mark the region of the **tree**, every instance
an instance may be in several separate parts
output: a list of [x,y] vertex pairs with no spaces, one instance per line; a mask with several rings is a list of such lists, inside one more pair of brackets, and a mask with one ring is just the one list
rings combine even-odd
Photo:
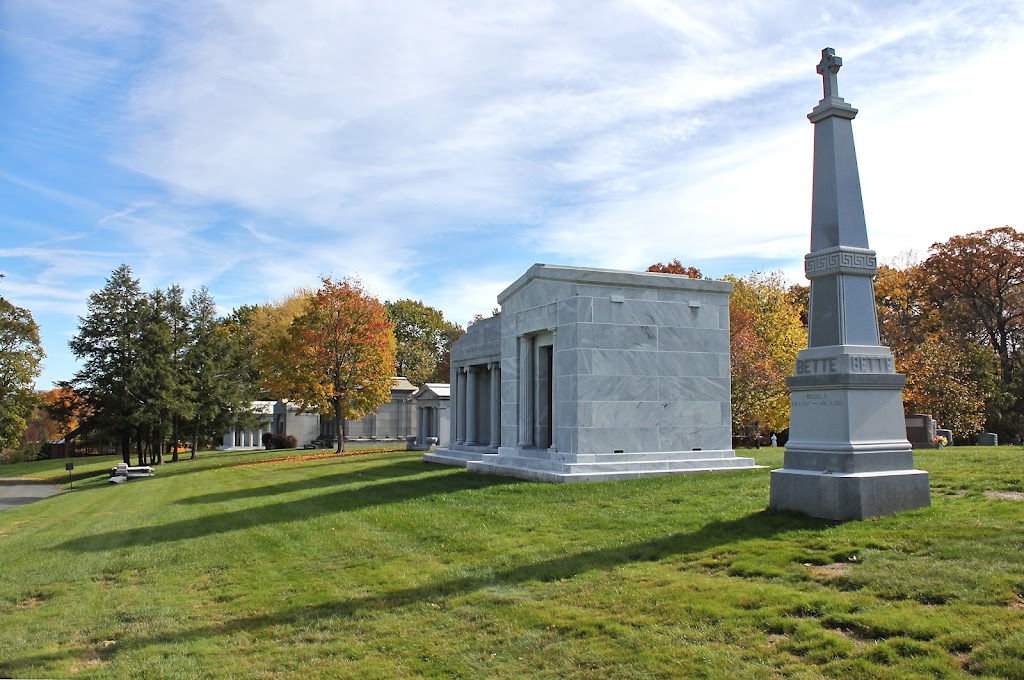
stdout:
[[461,327],[445,319],[441,311],[426,305],[421,301],[404,299],[393,302],[387,301],[384,305],[388,320],[393,324],[397,346],[395,364],[396,375],[404,376],[417,385],[430,381],[436,374],[438,366],[450,350],[451,342],[464,332]]
[[901,256],[902,267],[880,265],[874,286],[881,343],[892,350],[898,371],[908,376],[903,394],[906,411],[931,414],[944,427],[951,429],[958,439],[965,439],[979,431],[985,423],[986,403],[992,396],[997,371],[994,353],[968,336],[956,332],[957,326],[944,323],[930,287],[930,279],[922,264],[914,262],[912,254]]
[[734,288],[730,301],[730,329],[734,431],[744,431],[752,422],[777,433],[789,426],[789,393],[784,378],[792,374],[797,353],[807,345],[807,333],[800,316],[800,303],[779,272],[767,273],[754,273],[742,278],[728,276],[724,278],[733,282]]
[[957,439],[965,439],[981,430],[985,422],[986,399],[992,395],[986,389],[983,358],[987,353],[983,350],[971,352],[934,334],[922,339],[918,345],[897,359],[897,369],[907,375],[907,382],[903,392],[905,407],[908,412],[928,413],[944,427],[952,430]]
[[38,403],[33,383],[41,371],[41,362],[45,355],[41,346],[38,326],[27,309],[16,306],[0,295],[0,448],[17,445],[27,425],[27,420]]
[[298,289],[285,298],[244,311],[229,319],[227,327],[237,343],[248,347],[251,360],[251,370],[258,378],[258,386],[270,397],[275,399],[291,397],[285,390],[289,382],[288,372],[292,353],[290,329],[295,319],[307,311],[314,297],[314,293],[306,289]]
[[344,420],[360,418],[390,399],[395,364],[396,344],[392,326],[383,305],[363,289],[358,281],[349,279],[337,283],[326,277],[306,310],[293,320],[288,332],[290,352],[281,357],[283,370],[268,372],[279,380],[278,389],[296,399],[302,409],[314,409],[334,419],[338,453],[344,452]]
[[690,278],[697,279],[705,278],[699,269],[691,266],[689,267],[682,265],[678,259],[673,259],[670,263],[664,264],[659,262],[650,266],[647,270],[648,272],[676,274]]
[[967,335],[989,345],[999,358],[1000,375],[1005,385],[1011,385],[1020,360],[1024,314],[1024,235],[1008,226],[953,237],[944,243],[934,243],[930,249],[931,254],[924,264],[924,272],[928,277],[932,301],[941,311],[944,320]]
[[43,408],[46,412],[48,418],[53,424],[54,433],[60,438],[76,430],[87,415],[84,410],[85,406],[81,396],[66,384],[62,383],[52,390],[42,392]]
[[256,394],[256,386],[253,382],[253,366],[250,346],[239,341],[239,336],[231,334],[237,329],[232,320],[220,320],[216,314],[216,305],[208,290],[204,287],[192,294],[187,307],[187,318],[189,337],[182,362],[183,370],[188,377],[192,395],[192,407],[189,415],[192,428],[192,459],[196,458],[200,437],[210,438],[229,430],[235,423],[251,418],[251,403]]
[[89,295],[87,316],[80,319],[79,331],[69,342],[73,355],[84,360],[84,367],[77,372],[70,383],[83,398],[90,413],[90,424],[120,439],[123,462],[130,464],[130,443],[140,424],[145,390],[142,373],[139,368],[143,355],[144,342],[142,335],[146,304],[137,279],[133,278],[130,267],[121,264],[111,275],[102,289]]

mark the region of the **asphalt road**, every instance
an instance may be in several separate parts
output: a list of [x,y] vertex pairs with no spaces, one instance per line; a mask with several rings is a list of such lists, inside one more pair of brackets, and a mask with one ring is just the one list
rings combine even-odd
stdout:
[[23,483],[15,481],[0,480],[0,511],[24,505],[59,493],[63,490],[60,485],[41,483]]

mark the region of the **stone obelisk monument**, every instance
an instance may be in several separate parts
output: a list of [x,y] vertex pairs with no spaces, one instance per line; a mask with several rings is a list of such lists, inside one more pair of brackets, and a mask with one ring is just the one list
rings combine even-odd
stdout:
[[913,469],[912,450],[906,436],[902,397],[905,376],[896,373],[890,349],[880,345],[873,289],[877,255],[869,248],[851,123],[858,112],[838,96],[837,74],[843,62],[827,47],[817,68],[824,81],[824,96],[808,117],[815,127],[811,251],[805,258],[805,273],[810,281],[809,348],[799,351],[794,375],[786,380],[791,394],[790,437],[785,448],[784,467],[771,472],[770,509],[800,511],[814,517],[839,520],[862,519],[930,505],[928,472]]

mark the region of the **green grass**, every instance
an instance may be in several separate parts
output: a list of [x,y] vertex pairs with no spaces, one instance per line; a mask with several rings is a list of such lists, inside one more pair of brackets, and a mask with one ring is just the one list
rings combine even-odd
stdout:
[[[1024,500],[1024,454],[1019,448],[954,448],[916,453],[917,467],[931,471],[933,507],[873,520],[843,524],[767,512],[769,469],[575,485],[545,485],[422,464],[416,454],[392,453],[256,464],[283,453],[203,453],[198,460],[163,466],[153,478],[108,486],[104,473],[116,460],[76,461],[76,491],[0,513],[0,675],[20,677],[703,677],[792,678],[1024,677]],[[67,481],[62,460],[0,467],[0,475]],[[781,449],[749,452],[769,468],[781,465]]]

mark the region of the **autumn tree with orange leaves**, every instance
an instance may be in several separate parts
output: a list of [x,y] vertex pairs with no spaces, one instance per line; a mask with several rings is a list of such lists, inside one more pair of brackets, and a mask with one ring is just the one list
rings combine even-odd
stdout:
[[704,278],[702,272],[694,266],[684,266],[678,259],[674,259],[667,264],[661,262],[651,265],[646,271],[656,273],[665,273],[679,275],[694,279],[700,279]]
[[268,372],[276,378],[275,391],[293,396],[303,410],[314,410],[334,419],[338,453],[345,451],[345,421],[359,419],[390,399],[395,365],[396,345],[392,325],[387,318],[384,305],[363,289],[358,280],[348,279],[336,282],[324,277],[321,286],[311,298],[308,305],[288,326],[289,352],[281,357],[284,370]]

